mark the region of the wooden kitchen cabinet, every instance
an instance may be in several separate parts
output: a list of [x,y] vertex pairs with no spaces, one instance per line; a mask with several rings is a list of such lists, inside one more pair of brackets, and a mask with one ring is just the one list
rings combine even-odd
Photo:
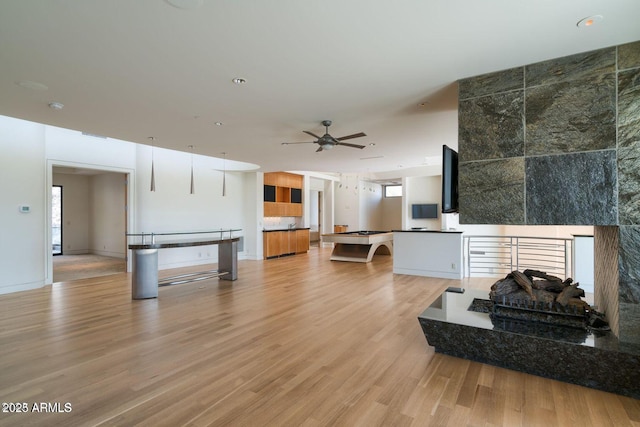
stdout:
[[310,244],[310,233],[308,229],[299,229],[295,231],[297,244],[296,247],[296,253],[303,253],[308,252]]
[[283,254],[284,245],[283,245],[285,236],[287,232],[283,231],[275,231],[271,232],[267,232],[263,233],[263,250],[265,258],[277,257]]
[[264,217],[299,217],[303,216],[302,201],[302,196],[303,176],[284,172],[264,173]]
[[263,254],[265,259],[272,258],[299,253],[306,253],[309,249],[309,229],[292,229],[294,230],[270,231],[263,232]]
[[346,225],[334,225],[334,233],[340,233],[347,232],[348,226]]

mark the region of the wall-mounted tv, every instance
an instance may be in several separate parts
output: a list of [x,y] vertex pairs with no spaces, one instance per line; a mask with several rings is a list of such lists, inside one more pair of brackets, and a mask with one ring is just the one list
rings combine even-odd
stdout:
[[438,219],[438,204],[412,204],[412,219]]
[[458,153],[452,149],[445,145],[443,145],[442,176],[442,213],[454,213],[458,212]]

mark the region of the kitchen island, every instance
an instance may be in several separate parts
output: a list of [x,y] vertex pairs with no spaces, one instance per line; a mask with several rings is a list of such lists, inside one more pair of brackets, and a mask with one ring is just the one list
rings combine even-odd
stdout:
[[393,255],[393,233],[386,231],[352,231],[354,232],[335,233],[322,235],[323,242],[330,242],[335,244],[329,260],[336,261],[359,262],[365,263],[371,262],[375,254],[384,255]]

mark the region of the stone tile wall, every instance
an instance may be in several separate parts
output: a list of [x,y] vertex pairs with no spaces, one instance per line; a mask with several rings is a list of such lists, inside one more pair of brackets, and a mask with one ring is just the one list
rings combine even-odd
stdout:
[[[606,259],[617,259],[618,275],[596,271],[596,277],[614,277],[609,284],[596,282],[596,286],[612,286],[603,293],[617,295],[619,312],[610,314],[619,324],[620,339],[640,342],[640,41],[628,44],[541,62],[459,81],[459,191],[460,223],[473,224],[583,225],[614,226],[617,239],[611,239],[611,229],[601,234],[608,237],[601,246],[596,242],[598,253]],[[607,268],[596,260],[596,268]],[[602,253],[609,248],[611,255]]]

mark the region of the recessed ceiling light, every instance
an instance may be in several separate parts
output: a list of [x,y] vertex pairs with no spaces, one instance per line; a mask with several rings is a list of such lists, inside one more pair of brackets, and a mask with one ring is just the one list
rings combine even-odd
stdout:
[[215,125],[218,126],[222,126],[223,124],[224,123],[217,121],[219,122],[215,122]]
[[48,90],[48,87],[44,84],[32,81],[20,81],[15,83],[21,87],[33,90],[42,91]]
[[594,15],[582,19],[578,21],[577,25],[579,28],[583,28],[590,27],[603,20],[603,16],[601,15]]
[[373,143],[369,143],[369,146],[373,147],[374,146],[377,144]]
[[203,4],[203,0],[166,0],[167,3],[175,7],[180,9],[187,10],[195,9],[199,7]]
[[231,81],[233,81],[233,83],[240,85],[246,83],[246,79],[237,77],[239,78],[235,78]]
[[55,102],[51,102],[47,105],[52,109],[57,110],[61,110],[64,108],[64,104],[57,102],[53,101]]

